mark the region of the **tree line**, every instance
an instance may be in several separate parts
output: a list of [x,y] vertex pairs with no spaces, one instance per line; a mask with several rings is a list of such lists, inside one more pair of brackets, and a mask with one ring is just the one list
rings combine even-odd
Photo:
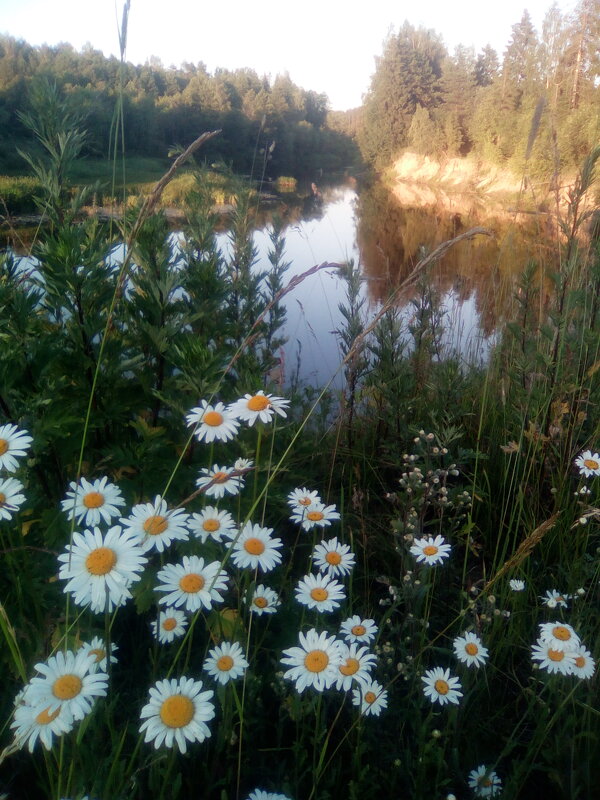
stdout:
[[489,45],[476,55],[473,49],[459,45],[450,55],[438,33],[406,23],[386,40],[367,94],[358,126],[354,115],[347,120],[347,129],[355,128],[364,157],[377,168],[385,167],[405,148],[433,157],[473,154],[492,162],[504,164],[520,172],[526,167],[529,174],[551,175],[558,165],[569,167],[578,165],[599,139],[600,77],[600,0],[581,0],[572,13],[562,13],[556,2],[546,13],[539,36],[527,10],[512,28],[512,34],[501,59]]
[[115,109],[120,103],[124,114],[123,144],[126,155],[164,157],[172,146],[189,144],[204,130],[222,129],[222,134],[211,141],[202,155],[210,162],[221,161],[238,174],[270,175],[310,175],[320,170],[333,171],[345,168],[359,158],[356,143],[342,131],[327,126],[328,100],[326,95],[297,87],[285,73],[271,81],[250,69],[216,69],[212,75],[203,63],[184,63],[178,68],[165,68],[157,58],[137,66],[114,57],[107,58],[89,45],[78,52],[69,44],[35,46],[8,36],[0,36],[0,171],[14,172],[24,167],[16,148],[30,151],[35,142],[20,116],[29,109],[28,99],[40,81],[53,82],[84,118],[87,136],[83,155],[106,158],[114,138]]

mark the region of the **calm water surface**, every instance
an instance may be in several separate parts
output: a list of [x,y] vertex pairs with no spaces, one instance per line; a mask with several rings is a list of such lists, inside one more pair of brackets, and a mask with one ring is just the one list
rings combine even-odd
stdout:
[[[494,236],[481,236],[456,245],[446,256],[428,269],[426,280],[439,294],[444,330],[442,341],[445,351],[457,352],[468,363],[485,361],[503,318],[509,314],[514,291],[514,280],[530,258],[547,259],[550,251],[540,252],[540,225],[547,222],[495,209],[491,217],[481,205],[462,200],[443,198],[439,207],[406,206],[381,186],[359,193],[351,186],[339,186],[324,191],[324,205],[314,217],[292,223],[285,231],[286,245],[285,261],[292,261],[287,277],[301,274],[311,267],[328,262],[342,263],[352,259],[362,268],[365,322],[369,321],[389,295],[407,276],[422,257],[440,243],[476,226],[489,227]],[[334,376],[333,386],[341,386],[339,337],[335,332],[344,322],[338,306],[345,301],[345,282],[335,269],[325,269],[307,278],[285,298],[288,341],[284,348],[284,373],[288,381],[300,359],[300,379],[316,386],[322,386]],[[406,329],[414,315],[414,289],[399,296],[398,305]],[[260,264],[265,264],[270,246],[267,230],[259,230],[254,234]]]

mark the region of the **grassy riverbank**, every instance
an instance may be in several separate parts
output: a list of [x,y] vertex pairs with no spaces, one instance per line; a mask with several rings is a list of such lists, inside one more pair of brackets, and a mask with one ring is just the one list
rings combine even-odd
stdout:
[[[6,675],[0,695],[0,787],[12,798],[175,798],[193,795],[245,800],[256,787],[295,799],[407,797],[491,796],[514,799],[593,797],[600,733],[596,704],[598,643],[600,427],[600,246],[583,232],[588,219],[579,204],[593,181],[597,152],[586,164],[565,216],[557,219],[557,271],[524,263],[517,283],[497,289],[513,295],[513,305],[488,361],[468,364],[441,343],[446,316],[426,271],[451,241],[424,257],[367,324],[357,266],[347,266],[339,341],[345,379],[343,394],[283,383],[279,354],[285,311],[280,300],[298,281],[287,282],[284,235],[272,226],[269,261],[258,265],[251,237],[251,197],[240,191],[233,217],[227,258],[216,247],[211,203],[202,192],[192,193],[178,260],[173,258],[164,216],[146,209],[125,216],[114,235],[91,218],[75,225],[78,209],[49,201],[49,225],[34,242],[39,273],[25,276],[11,254],[0,254],[1,351],[0,430],[0,545],[5,566],[0,577],[0,663]],[[411,285],[413,314],[403,322],[395,302]],[[128,243],[123,263],[113,265],[108,258],[117,238]],[[314,281],[316,268],[299,279]]]

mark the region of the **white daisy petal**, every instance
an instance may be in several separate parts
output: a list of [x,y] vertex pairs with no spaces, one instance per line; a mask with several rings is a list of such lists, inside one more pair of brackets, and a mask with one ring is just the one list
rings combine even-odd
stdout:
[[318,633],[315,629],[311,629],[305,634],[300,632],[299,636],[300,646],[287,649],[283,651],[282,663],[290,668],[284,674],[284,679],[294,681],[296,690],[301,694],[307,686],[313,688],[317,691],[321,692],[330,687],[337,680],[338,668],[342,660],[339,641],[333,636],[328,636],[326,632]]
[[103,538],[99,528],[84,531],[83,535],[75,531],[72,544],[67,546],[67,552],[57,557],[62,564],[59,571],[59,578],[68,581],[63,591],[72,593],[75,604],[84,606],[89,605],[93,612],[101,613],[122,605],[132,596],[128,588],[142,577],[139,573],[148,561],[135,535],[129,532],[123,532],[120,526],[112,526]]
[[180,677],[180,679],[159,680],[150,690],[150,701],[143,707],[140,716],[143,721],[139,733],[145,733],[144,742],[153,742],[156,749],[164,745],[170,748],[176,747],[182,754],[186,752],[188,743],[202,742],[212,734],[207,724],[215,715],[214,705],[210,701],[213,696],[213,691],[203,691],[203,682]]
[[456,637],[453,642],[453,648],[456,656],[460,661],[468,666],[473,666],[478,667],[485,663],[488,657],[488,650],[483,646],[479,637],[472,632],[465,632],[462,636]]
[[25,456],[27,451],[31,447],[32,437],[24,430],[19,430],[16,425],[10,424],[5,424],[0,427],[0,469],[4,469],[9,472],[14,472],[18,467],[18,463],[17,458]]
[[236,642],[224,642],[209,651],[209,654],[204,663],[203,669],[216,680],[223,685],[242,676],[248,666],[248,664],[241,646]]
[[175,540],[185,541],[190,537],[187,528],[188,514],[182,509],[169,510],[166,502],[161,496],[157,495],[153,503],[144,503],[133,506],[130,516],[120,520],[125,530],[134,533],[145,551],[154,549],[161,552]]
[[69,518],[88,526],[96,526],[103,522],[108,525],[113,517],[119,516],[120,512],[119,508],[125,505],[125,501],[122,497],[120,490],[116,485],[109,483],[107,476],[90,482],[81,477],[79,484],[70,482],[71,491],[67,492],[66,499],[61,502],[62,508]]
[[207,497],[214,497],[218,499],[224,497],[226,493],[232,495],[237,495],[243,486],[244,482],[243,477],[232,474],[234,472],[233,468],[227,467],[220,467],[215,464],[212,469],[202,468],[200,477],[196,480],[196,484],[199,489],[203,490]]
[[352,695],[352,704],[360,707],[361,714],[364,716],[374,715],[379,716],[382,710],[387,708],[387,702],[388,692],[376,681],[370,681],[353,690]]
[[155,591],[167,593],[159,599],[159,603],[177,607],[181,607],[190,612],[194,612],[204,608],[208,610],[212,608],[213,604],[223,602],[222,592],[227,588],[227,573],[221,569],[221,564],[217,561],[205,564],[204,559],[196,556],[184,556],[181,564],[167,564],[163,569],[159,571],[157,576],[159,583]]
[[20,506],[25,502],[25,496],[21,493],[24,488],[21,482],[11,477],[0,480],[0,519],[9,519],[18,511]]
[[497,797],[501,794],[502,783],[496,772],[482,764],[470,772],[468,778],[468,786],[473,789],[475,796],[483,798],[490,798]]
[[250,612],[260,616],[264,614],[272,614],[276,612],[281,603],[276,592],[270,588],[260,584],[255,587],[250,600],[246,596],[246,601],[249,605]]
[[437,667],[431,670],[427,670],[421,679],[424,684],[423,690],[425,695],[433,702],[438,702],[442,705],[448,703],[459,704],[459,698],[462,697],[461,686],[459,679],[450,675],[449,670]]
[[212,405],[205,400],[201,400],[201,407],[194,408],[186,418],[188,427],[195,427],[194,433],[198,440],[210,443],[217,441],[229,441],[237,435],[239,424],[234,414],[220,402]]
[[265,395],[264,391],[260,390],[255,395],[247,394],[242,398],[229,406],[229,412],[238,419],[246,422],[251,427],[258,420],[264,423],[270,423],[275,413],[284,418],[287,416],[286,409],[290,401],[270,394]]
[[378,629],[373,619],[363,619],[357,615],[354,616],[345,620],[341,625],[340,631],[346,641],[351,642],[369,643],[377,636]]
[[254,569],[259,568],[264,572],[271,571],[281,562],[282,558],[279,550],[282,546],[281,539],[271,537],[272,529],[247,522],[242,529],[232,545],[232,561],[237,567]]
[[325,574],[314,575],[310,574],[305,576],[299,582],[296,589],[296,600],[311,609],[315,609],[321,612],[330,612],[340,606],[340,600],[344,600],[346,596],[344,587],[336,580]]
[[442,536],[438,535],[435,538],[427,537],[419,539],[415,539],[413,544],[410,548],[410,553],[416,557],[417,562],[421,562],[431,566],[442,563],[450,555],[451,546],[447,544]]

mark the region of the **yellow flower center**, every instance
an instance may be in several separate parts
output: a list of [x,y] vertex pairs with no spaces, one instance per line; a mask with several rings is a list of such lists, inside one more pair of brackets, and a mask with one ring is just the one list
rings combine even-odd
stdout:
[[318,602],[323,602],[328,598],[328,594],[327,590],[321,587],[316,587],[311,590],[310,594],[311,598]]
[[143,528],[146,533],[151,536],[159,535],[165,531],[168,527],[168,521],[166,517],[158,515],[154,516],[150,516],[144,523]]
[[105,503],[104,495],[97,491],[93,491],[87,493],[83,498],[83,505],[89,509],[93,509],[101,507]]
[[251,537],[244,541],[244,548],[249,554],[257,556],[262,554],[265,549],[265,543],[259,539],[255,537]]
[[571,637],[571,633],[567,627],[563,626],[556,626],[552,629],[552,633],[555,638],[561,641],[568,641]]
[[0,492],[0,506],[4,506],[4,505],[6,501],[6,496],[4,493]]
[[310,497],[306,496],[298,500],[298,504],[304,506],[309,506],[312,502]]
[[217,427],[223,423],[223,416],[219,412],[212,410],[205,413],[202,419],[202,422],[209,426],[213,427]]
[[339,565],[342,559],[342,557],[340,553],[336,551],[331,551],[326,554],[325,559],[330,565]]
[[234,663],[232,657],[228,655],[223,655],[217,660],[216,664],[217,668],[221,671],[226,672],[230,671]]
[[438,547],[437,547],[433,545],[428,545],[423,548],[423,553],[427,556],[432,556],[438,553]]
[[89,651],[90,654],[95,656],[95,662],[100,663],[106,656],[106,651],[101,648],[94,648]]
[[479,779],[478,784],[480,786],[485,787],[489,787],[493,784],[492,783],[491,779],[487,776],[483,776],[483,777]]
[[369,704],[372,704],[376,699],[376,694],[371,691],[369,691],[365,693],[364,697],[364,701]]
[[324,519],[324,515],[322,512],[318,511],[309,511],[306,516],[308,520],[315,522],[316,522],[320,521]]
[[184,575],[180,580],[179,583],[180,588],[183,592],[192,594],[201,591],[205,584],[205,579],[201,575],[194,573]]
[[345,664],[339,667],[341,673],[346,676],[350,676],[355,674],[360,668],[360,664],[358,660],[354,658],[348,658]]
[[584,459],[583,463],[586,468],[593,470],[597,470],[600,466],[598,462],[596,460],[592,459]]
[[565,655],[563,651],[548,649],[547,654],[548,658],[553,661],[558,662],[562,661]]
[[586,662],[585,658],[583,656],[579,655],[580,656],[577,656],[575,660],[575,664],[578,668],[582,668],[585,666]]
[[220,529],[220,524],[218,520],[214,518],[204,520],[203,525],[203,529],[210,533],[215,532]]
[[82,688],[82,681],[77,675],[71,674],[67,674],[61,676],[54,681],[52,688],[52,692],[57,699],[64,701],[71,700],[79,694]]
[[305,655],[304,664],[308,671],[315,673],[323,671],[329,665],[329,657],[324,651],[318,650],[312,650]]
[[434,687],[438,694],[445,695],[448,693],[450,688],[448,683],[445,680],[439,679],[435,681]]
[[266,598],[264,597],[256,597],[253,601],[255,605],[259,608],[264,608],[268,606],[268,602]]
[[222,471],[218,471],[213,475],[212,480],[216,483],[224,483],[228,480],[229,476],[227,472]]
[[353,626],[351,629],[351,633],[356,636],[363,636],[366,632],[366,627],[361,624],[360,624]]
[[478,652],[478,647],[475,643],[471,642],[470,642],[465,645],[465,650],[467,654],[471,656],[475,656]]
[[162,626],[163,630],[169,632],[175,629],[177,625],[176,618],[170,617],[163,620]]
[[193,702],[188,697],[181,695],[172,695],[163,702],[160,709],[160,716],[161,720],[167,727],[174,728],[180,728],[184,727],[190,723],[194,717],[195,709]]
[[105,547],[100,547],[93,550],[87,557],[85,563],[87,569],[90,574],[98,576],[107,574],[113,569],[117,562],[117,555],[111,548]]
[[37,714],[35,718],[36,723],[40,725],[46,725],[51,723],[60,713],[60,707],[53,712],[48,714],[48,707]]
[[252,411],[258,412],[262,411],[266,409],[270,406],[270,401],[266,396],[262,395],[255,395],[248,400],[247,404],[247,408]]
[[0,456],[4,455],[8,450],[9,448],[9,442],[5,439],[0,439]]

